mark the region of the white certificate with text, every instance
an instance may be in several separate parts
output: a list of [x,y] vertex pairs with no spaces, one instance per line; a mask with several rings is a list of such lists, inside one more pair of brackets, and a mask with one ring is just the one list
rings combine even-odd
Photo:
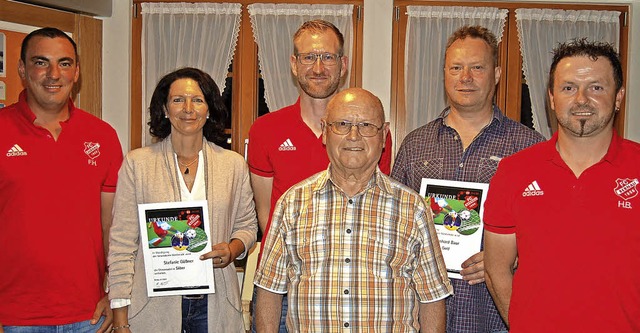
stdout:
[[488,188],[488,184],[483,183],[465,182],[435,179],[423,178],[421,185],[420,192],[433,212],[435,227],[449,277],[460,279],[461,266],[464,261],[481,250],[483,230],[483,206]]
[[207,201],[174,202],[139,204],[140,240],[143,250],[148,297],[215,293],[213,266],[211,260],[200,260],[199,256],[211,251],[211,238],[207,206]]

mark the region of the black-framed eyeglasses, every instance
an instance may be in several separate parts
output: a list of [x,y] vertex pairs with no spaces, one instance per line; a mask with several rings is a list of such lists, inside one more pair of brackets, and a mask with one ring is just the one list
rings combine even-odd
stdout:
[[337,54],[331,53],[300,53],[296,55],[298,62],[304,65],[312,65],[317,61],[318,57],[324,65],[335,65],[342,56]]
[[382,129],[384,125],[379,127],[373,124],[366,122],[354,123],[346,121],[334,121],[336,122],[326,123],[326,126],[329,126],[333,133],[340,135],[345,135],[349,133],[354,126],[357,127],[358,132],[361,136],[366,137],[370,137],[374,136]]

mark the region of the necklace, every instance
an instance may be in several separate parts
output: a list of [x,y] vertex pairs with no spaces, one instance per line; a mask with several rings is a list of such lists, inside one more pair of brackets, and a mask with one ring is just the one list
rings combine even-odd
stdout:
[[184,175],[185,173],[185,175],[189,174],[189,166],[190,166],[195,162],[198,160],[199,156],[200,155],[196,155],[196,156],[191,162],[187,163],[182,163],[178,157],[178,162],[181,166],[185,167]]

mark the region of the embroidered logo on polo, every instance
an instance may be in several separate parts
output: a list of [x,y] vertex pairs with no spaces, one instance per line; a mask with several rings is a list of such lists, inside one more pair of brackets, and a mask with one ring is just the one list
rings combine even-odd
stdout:
[[89,165],[97,166],[95,159],[100,156],[100,144],[98,143],[89,142],[85,142],[84,145],[84,152],[89,158],[87,161]]
[[540,187],[537,182],[535,180],[525,188],[522,194],[523,197],[532,196],[540,196],[544,195],[544,192]]
[[292,143],[290,139],[289,138],[283,142],[278,149],[280,151],[295,151],[296,149],[296,148]]
[[638,195],[638,191],[637,186],[640,182],[637,178],[633,179],[625,178],[616,178],[616,185],[614,189],[614,193],[625,201],[618,201],[618,208],[632,209],[631,202],[627,201]]
[[7,157],[26,156],[27,154],[28,156],[27,152],[22,149],[18,144],[14,144],[8,151],[6,154]]

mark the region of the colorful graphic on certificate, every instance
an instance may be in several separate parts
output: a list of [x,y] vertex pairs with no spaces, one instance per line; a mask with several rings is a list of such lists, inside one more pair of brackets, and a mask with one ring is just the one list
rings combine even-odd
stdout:
[[187,295],[197,294],[214,293],[215,289],[212,264],[210,260],[200,261],[199,256],[210,251],[211,247],[210,242],[208,213],[206,201],[191,201],[189,202],[175,202],[142,204],[138,205],[142,247],[145,260],[145,268],[148,296]]
[[420,192],[433,212],[435,227],[442,251],[449,277],[461,279],[460,271],[463,262],[481,250],[483,225],[482,220],[483,206],[489,184],[481,183],[465,182],[423,178],[421,185]]

